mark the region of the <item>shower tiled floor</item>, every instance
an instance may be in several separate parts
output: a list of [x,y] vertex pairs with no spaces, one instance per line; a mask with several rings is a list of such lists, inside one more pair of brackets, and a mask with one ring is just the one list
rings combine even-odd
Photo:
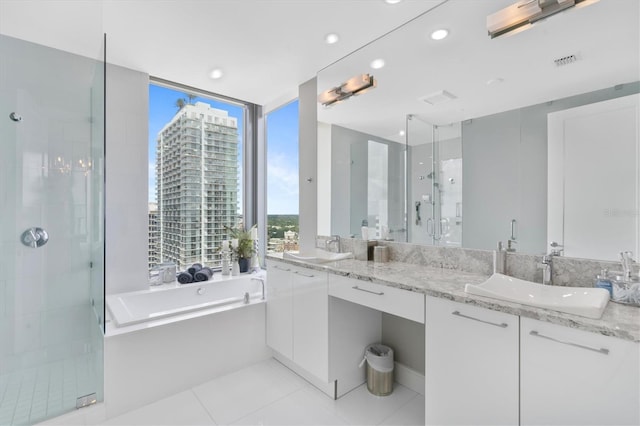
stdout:
[[216,379],[103,422],[92,421],[91,417],[96,418],[95,409],[93,415],[82,413],[93,408],[84,409],[46,422],[50,425],[159,425],[424,425],[424,396],[396,383],[393,393],[385,398],[371,395],[363,384],[335,402],[275,360],[271,359]]
[[93,371],[94,355],[88,354],[73,358],[11,373],[0,376],[0,425],[30,425],[47,418],[61,414],[75,408],[76,404],[76,398],[88,389],[96,389],[94,383],[96,375]]

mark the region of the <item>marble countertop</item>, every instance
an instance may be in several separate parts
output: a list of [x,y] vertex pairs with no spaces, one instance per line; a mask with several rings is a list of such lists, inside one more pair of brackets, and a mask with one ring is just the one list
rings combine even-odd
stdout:
[[453,269],[435,268],[412,264],[397,262],[378,263],[349,259],[329,263],[317,264],[290,259],[284,259],[281,254],[268,254],[267,258],[313,269],[389,286],[480,307],[539,320],[586,331],[633,341],[640,342],[640,308],[609,302],[601,318],[593,319],[565,313],[469,294],[464,291],[465,283],[479,284],[488,279],[487,275],[459,271]]

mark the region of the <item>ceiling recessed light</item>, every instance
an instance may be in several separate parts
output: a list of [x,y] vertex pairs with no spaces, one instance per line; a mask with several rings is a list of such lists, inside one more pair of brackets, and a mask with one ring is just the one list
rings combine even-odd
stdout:
[[405,135],[405,131],[404,130],[400,130],[399,133],[400,136],[404,136]]
[[334,33],[330,33],[325,36],[325,42],[328,44],[334,44],[338,42],[339,41],[339,37],[338,34]]
[[385,62],[383,59],[379,58],[374,60],[370,63],[371,68],[375,69],[379,69],[384,67],[385,66]]
[[217,68],[211,71],[209,75],[211,79],[220,79],[223,75],[223,73],[221,69]]
[[385,3],[393,5],[394,4],[400,3],[403,0],[384,0],[385,2]]
[[441,40],[447,37],[449,32],[448,30],[444,29],[440,29],[433,31],[431,34],[431,38],[434,40]]

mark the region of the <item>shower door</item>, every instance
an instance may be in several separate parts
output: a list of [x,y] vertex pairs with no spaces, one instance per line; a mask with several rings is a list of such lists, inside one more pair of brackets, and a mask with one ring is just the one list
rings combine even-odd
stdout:
[[5,36],[0,36],[0,140],[2,150],[0,161],[0,425],[33,424],[102,399],[103,293],[103,248],[104,84],[105,76],[102,62]]
[[408,115],[407,121],[408,169],[407,189],[409,232],[409,243],[456,247],[461,245],[462,237],[462,170],[461,127],[460,123],[444,126],[436,126],[415,115]]

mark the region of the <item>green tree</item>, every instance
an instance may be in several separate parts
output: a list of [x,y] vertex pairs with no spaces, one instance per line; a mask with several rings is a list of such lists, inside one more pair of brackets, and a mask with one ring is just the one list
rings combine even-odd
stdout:
[[180,98],[176,100],[175,105],[178,110],[181,110],[186,104],[185,100],[184,98]]

